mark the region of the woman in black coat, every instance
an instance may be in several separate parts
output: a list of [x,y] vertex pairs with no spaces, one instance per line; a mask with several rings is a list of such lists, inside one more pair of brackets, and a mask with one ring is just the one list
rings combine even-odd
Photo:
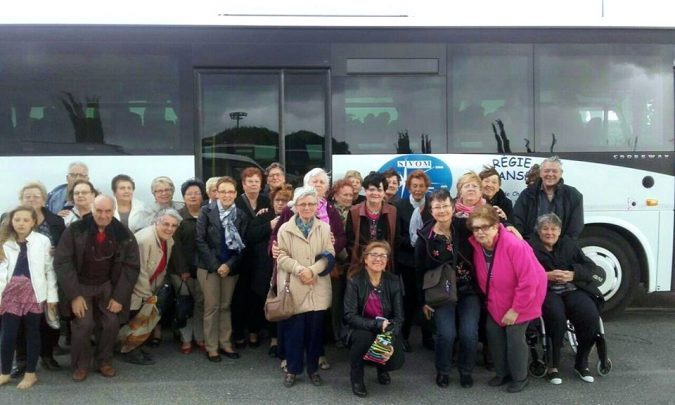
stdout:
[[402,291],[399,278],[385,270],[392,249],[386,241],[372,241],[364,249],[361,264],[351,270],[344,299],[344,322],[347,329],[346,345],[350,348],[350,375],[353,394],[363,398],[367,393],[364,382],[364,357],[378,334],[390,330],[393,336],[393,352],[385,364],[377,366],[378,382],[383,385],[388,385],[391,381],[388,371],[396,370],[403,365],[404,355],[400,335],[403,319]]
[[511,201],[501,189],[501,177],[494,167],[485,167],[479,174],[482,184],[482,193],[487,203],[495,207],[499,207],[504,213],[505,217],[502,218],[508,222],[512,220],[513,205]]
[[604,270],[587,257],[573,239],[567,236],[561,236],[562,222],[556,214],[552,213],[538,217],[535,228],[536,232],[530,242],[535,254],[547,273],[548,289],[542,309],[543,318],[552,342],[552,364],[547,375],[549,382],[556,385],[562,383],[558,370],[561,349],[566,328],[566,320],[568,319],[573,323],[578,343],[575,365],[575,373],[584,381],[590,383],[594,381],[588,368],[588,356],[599,328],[599,309],[604,297],[598,288],[604,281],[606,276]]

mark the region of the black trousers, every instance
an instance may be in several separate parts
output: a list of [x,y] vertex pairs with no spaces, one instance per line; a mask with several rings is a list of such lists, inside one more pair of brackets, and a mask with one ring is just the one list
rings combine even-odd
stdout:
[[[44,312],[40,317],[40,324],[39,328],[41,337],[40,342],[40,357],[53,357],[54,348],[57,347],[60,336],[60,330],[49,327],[46,321]],[[19,327],[18,334],[16,340],[16,357],[17,363],[26,363],[26,342],[25,327]]]
[[234,290],[231,306],[232,332],[232,341],[236,342],[239,341],[247,340],[246,332],[258,334],[259,330],[255,330],[256,326],[256,322],[249,317],[249,308],[252,303],[251,297],[255,295],[250,286],[250,273],[246,270],[240,273],[239,278]]
[[595,336],[598,332],[599,322],[599,310],[594,298],[583,290],[576,290],[558,294],[548,290],[542,307],[542,311],[547,333],[551,337],[552,361],[552,367],[557,368],[560,362],[560,354],[566,329],[566,321],[568,318],[574,327],[578,344],[575,367],[582,369],[588,367],[588,356],[593,345]]
[[[352,332],[350,343],[350,377],[352,381],[362,382],[364,377],[364,368],[366,361],[362,358],[368,351],[374,341],[377,334],[369,331],[357,329]],[[378,371],[393,371],[399,369],[403,366],[405,360],[403,347],[398,337],[393,338],[394,352],[385,365],[377,365]]]
[[282,338],[280,342],[283,346],[283,354],[287,362],[288,372],[292,374],[301,374],[304,368],[306,358],[306,368],[309,375],[318,371],[318,361],[321,349],[326,310],[320,311],[311,311],[295,315],[285,320],[279,322],[280,328],[280,334]]
[[26,355],[25,359],[26,367],[26,372],[35,373],[40,350],[40,322],[41,314],[29,313],[23,316],[19,316],[9,313],[2,314],[2,329],[0,335],[0,343],[1,347],[0,351],[1,367],[2,374],[6,375],[10,374],[19,330],[25,329],[25,338],[24,342],[26,349]]
[[423,314],[422,310],[422,304],[419,300],[419,295],[416,271],[414,267],[410,267],[400,263],[396,263],[396,269],[402,280],[404,292],[403,300],[404,312],[404,320],[401,332],[403,338],[408,339],[411,332],[412,326],[416,320],[420,322],[422,334],[422,339],[431,339],[433,336],[433,322],[426,319]]

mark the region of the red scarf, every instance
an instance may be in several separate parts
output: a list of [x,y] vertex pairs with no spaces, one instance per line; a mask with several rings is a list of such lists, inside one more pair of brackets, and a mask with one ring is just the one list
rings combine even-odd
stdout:
[[150,278],[149,281],[151,285],[158,277],[163,271],[165,271],[167,263],[167,245],[166,241],[161,241],[162,256],[160,261],[154,272]]

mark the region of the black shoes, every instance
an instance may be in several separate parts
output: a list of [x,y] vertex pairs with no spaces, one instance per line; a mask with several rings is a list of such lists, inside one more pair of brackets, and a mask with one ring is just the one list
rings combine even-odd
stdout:
[[575,374],[583,381],[588,383],[592,383],[594,382],[594,378],[591,374],[588,368],[586,368],[580,369],[575,367]]
[[220,348],[219,353],[222,355],[230,359],[239,359],[240,357],[239,353],[235,352],[228,352]]
[[412,352],[412,348],[408,339],[402,339],[401,342],[404,352],[410,353]]
[[15,366],[11,369],[10,376],[11,378],[16,379],[22,377],[25,373],[26,367],[26,363],[24,362],[16,362]]
[[123,357],[124,361],[132,364],[141,365],[153,365],[156,363],[149,354],[141,351],[139,347],[127,353]]
[[47,370],[54,371],[62,370],[60,365],[53,357],[49,356],[44,356],[42,357],[41,358],[41,363],[43,368]]
[[436,383],[439,387],[443,388],[447,388],[449,385],[449,375],[446,374],[442,374],[438,373],[436,377]]
[[221,355],[217,354],[214,356],[209,355],[208,351],[206,354],[207,359],[211,362],[216,362],[214,363],[221,362],[222,360]]
[[352,381],[352,390],[353,394],[357,396],[362,398],[367,396],[367,391],[365,385],[363,381]]
[[268,354],[269,357],[274,358],[278,357],[278,345],[273,345],[269,347]]
[[323,381],[319,373],[314,373],[309,375],[310,381],[314,386],[319,386],[323,385]]
[[460,374],[460,383],[461,387],[466,388],[470,388],[473,386],[474,382],[471,374]]
[[296,380],[296,374],[286,373],[284,377],[283,384],[285,387],[289,388],[293,386]]
[[391,378],[388,372],[384,370],[382,370],[382,371],[378,369],[377,374],[377,379],[379,384],[383,385],[387,385],[391,384]]
[[526,377],[524,380],[520,381],[512,381],[507,388],[507,392],[512,393],[516,393],[521,392],[529,383],[529,381]]
[[496,376],[494,377],[488,381],[488,385],[494,387],[496,387],[504,385],[510,382],[511,382],[511,377],[509,376],[504,377]]

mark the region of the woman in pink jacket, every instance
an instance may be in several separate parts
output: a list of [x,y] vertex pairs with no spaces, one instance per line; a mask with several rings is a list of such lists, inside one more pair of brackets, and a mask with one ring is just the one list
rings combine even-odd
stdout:
[[546,295],[547,279],[545,272],[528,244],[506,230],[499,222],[499,216],[491,205],[483,205],[472,212],[467,222],[468,227],[474,233],[469,242],[474,246],[474,261],[477,282],[486,297],[488,315],[486,325],[488,343],[492,351],[497,375],[487,383],[491,386],[499,386],[509,383],[507,391],[513,393],[522,391],[528,384],[527,376],[528,349],[525,338],[525,332],[530,321],[540,316],[543,301]]

